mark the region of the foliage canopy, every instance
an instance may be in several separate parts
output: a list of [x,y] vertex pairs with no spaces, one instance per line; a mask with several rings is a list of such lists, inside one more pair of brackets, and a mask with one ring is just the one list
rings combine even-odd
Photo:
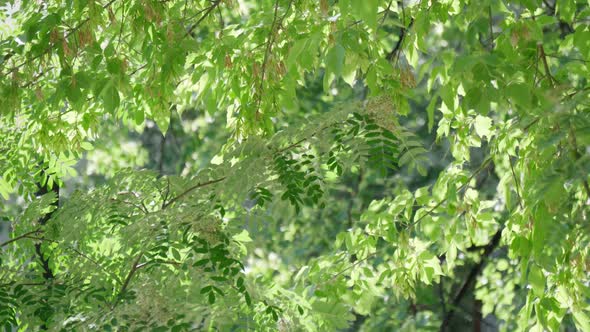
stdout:
[[500,331],[555,331],[571,328],[590,332],[590,188],[587,180],[590,168],[590,6],[586,0],[337,0],[216,0],[208,1],[154,0],[5,1],[0,9],[0,208],[0,230],[10,234],[0,240],[0,323],[8,330],[52,330],[191,331],[195,330],[318,331],[351,330],[373,331],[458,330],[485,325]]

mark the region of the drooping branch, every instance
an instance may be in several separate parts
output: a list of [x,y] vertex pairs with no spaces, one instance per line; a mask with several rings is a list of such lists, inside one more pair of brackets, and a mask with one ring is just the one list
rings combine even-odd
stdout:
[[[51,50],[56,46],[55,42],[46,48],[40,53],[33,57],[24,61],[16,66],[10,68],[5,74],[0,76],[6,76],[13,73],[21,68],[26,65],[42,57],[51,52]],[[79,23],[65,34],[64,39],[66,39],[85,25],[90,21],[92,17],[88,17]],[[107,9],[117,0],[110,0],[109,2],[102,6],[103,9]]]
[[[492,161],[492,157],[488,157],[471,175],[464,184],[460,186],[457,190],[458,193],[467,187],[473,178],[474,179],[481,171],[487,168]],[[448,196],[446,196],[431,208],[423,215],[412,223],[411,226],[413,226],[417,224],[426,217],[432,214],[434,211],[448,200]]]
[[256,114],[259,114],[260,110],[259,110],[261,103],[264,90],[264,83],[268,65],[269,58],[272,51],[272,48],[275,41],[277,31],[288,14],[290,10],[292,4],[292,0],[290,0],[287,8],[283,16],[279,18],[278,16],[279,0],[275,0],[273,20],[267,40],[265,52],[261,69],[260,81],[258,90],[257,94],[256,107]]

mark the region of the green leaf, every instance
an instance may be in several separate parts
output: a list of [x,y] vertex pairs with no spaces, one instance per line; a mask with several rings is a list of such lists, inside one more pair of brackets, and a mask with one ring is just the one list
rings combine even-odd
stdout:
[[433,128],[434,124],[434,111],[438,101],[438,96],[433,96],[435,97],[432,97],[426,109],[428,118],[428,131],[431,132]]
[[203,259],[196,261],[193,265],[193,266],[198,267],[198,266],[202,266],[210,262],[210,259]]
[[250,237],[248,231],[244,229],[240,233],[233,236],[232,238],[236,241],[243,243],[251,242],[253,241]]
[[300,315],[303,315],[304,313],[304,312],[303,308],[299,305],[297,305],[297,308]]
[[529,276],[528,278],[534,294],[539,297],[543,297],[545,290],[545,277],[542,270],[537,265],[533,264],[529,270]]
[[547,233],[551,226],[551,216],[548,212],[545,204],[540,204],[535,214],[535,222],[533,230],[532,238],[533,250],[535,257],[540,258],[544,255],[542,250],[545,248],[546,244]]
[[214,304],[216,299],[215,294],[214,292],[209,292],[208,298],[208,302],[210,305]]
[[90,151],[94,149],[93,145],[91,143],[87,142],[82,142],[80,145],[81,148],[85,150]]
[[340,44],[336,44],[333,48],[330,49],[326,56],[326,69],[338,76],[342,75],[343,65],[344,67],[345,52],[344,48]]
[[328,52],[325,59],[326,66],[326,70],[324,76],[324,90],[328,91],[330,85],[333,79],[340,77],[342,73],[344,64],[345,54],[345,49],[339,44],[335,44]]
[[113,83],[110,80],[106,85],[100,96],[104,107],[107,112],[111,114],[115,114],[115,113],[118,108],[120,104],[120,99],[118,90],[115,87]]
[[162,107],[161,105],[157,105],[156,107],[151,108],[152,116],[154,121],[155,121],[163,135],[165,135],[168,129],[170,122],[170,113],[167,108]]
[[580,330],[581,331],[586,332],[590,331],[590,319],[586,313],[585,313],[581,310],[576,308],[572,310],[572,314],[574,318],[574,321],[576,325]]
[[0,177],[0,195],[1,195],[3,199],[8,200],[9,198],[9,196],[12,191],[11,185],[7,182],[4,178]]
[[479,136],[482,138],[487,137],[487,138],[491,138],[491,133],[492,121],[490,118],[479,115],[476,116],[474,123],[474,127],[477,134]]
[[377,26],[377,21],[379,0],[366,0],[362,1],[354,0],[350,1],[351,7],[353,13],[357,18],[362,20],[366,23],[369,28],[376,30]]
[[171,248],[171,252],[175,260],[176,259],[177,261],[181,260],[181,256],[179,251],[177,249],[173,248]]
[[[286,63],[288,69],[290,70],[294,69],[294,67],[299,61],[303,55],[306,49],[309,42],[309,39],[300,39],[295,41],[292,47],[290,48]],[[308,56],[310,55],[305,55]]]
[[516,83],[512,84],[505,89],[506,93],[510,98],[512,100],[519,106],[528,111],[531,106],[532,100],[532,96],[530,88],[526,85],[522,83]]
[[576,12],[576,1],[574,0],[557,0],[556,3],[556,10],[559,15],[560,18],[564,21],[571,24],[573,22]]
[[252,305],[251,297],[250,296],[248,292],[245,292],[244,294],[244,298],[248,306],[251,307]]

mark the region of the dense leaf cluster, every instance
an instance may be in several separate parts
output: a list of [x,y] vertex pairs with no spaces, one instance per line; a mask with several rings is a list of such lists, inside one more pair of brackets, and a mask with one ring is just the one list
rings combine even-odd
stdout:
[[590,330],[589,127],[590,6],[586,0],[470,0],[393,1],[267,0],[157,1],[80,0],[8,1],[0,9],[0,232],[0,324],[7,330],[69,330],[166,331],[205,330],[306,331],[459,330],[487,325],[500,331]]

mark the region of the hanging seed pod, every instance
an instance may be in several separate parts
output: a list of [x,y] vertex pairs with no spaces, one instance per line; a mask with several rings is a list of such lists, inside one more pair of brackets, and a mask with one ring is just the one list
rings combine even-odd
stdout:
[[367,101],[366,110],[367,115],[373,119],[376,124],[390,131],[394,131],[396,127],[395,120],[394,121],[395,109],[394,104],[391,96],[387,95],[382,95],[372,98]]

